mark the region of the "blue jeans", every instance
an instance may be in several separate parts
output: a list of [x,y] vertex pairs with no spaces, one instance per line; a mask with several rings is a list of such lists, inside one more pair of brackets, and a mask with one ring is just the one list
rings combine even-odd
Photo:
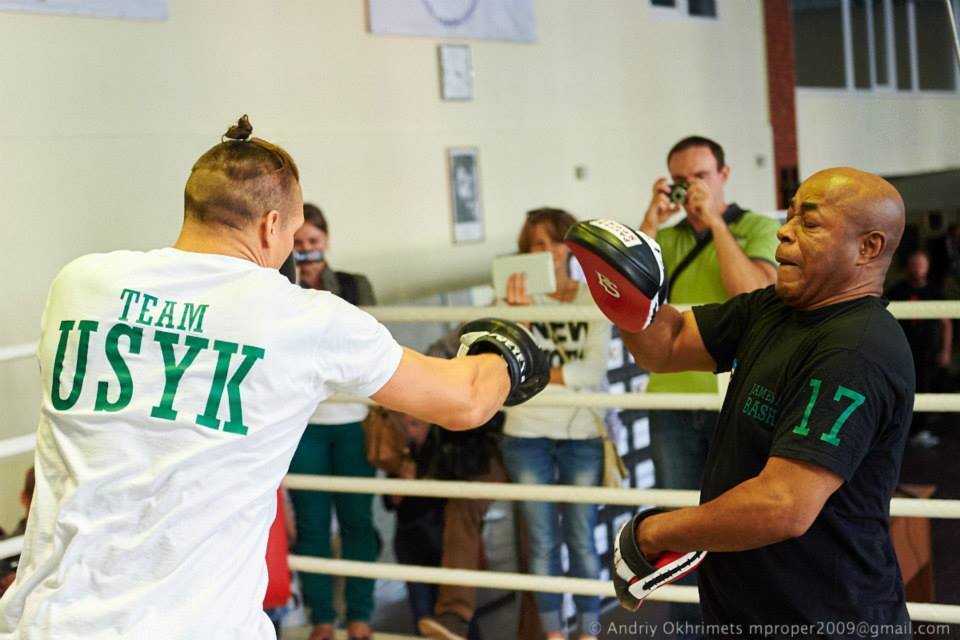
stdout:
[[699,490],[709,447],[714,434],[719,413],[710,411],[685,411],[664,410],[649,412],[650,428],[651,456],[654,463],[657,488]]
[[[696,490],[700,489],[707,455],[720,414],[710,411],[689,411],[663,410],[649,412],[650,424],[651,454],[655,468],[656,488]],[[668,616],[676,623],[685,622],[695,626],[702,622],[698,604],[670,603]],[[695,572],[682,578],[675,584],[693,586],[698,583]],[[684,636],[691,639],[702,637],[695,633]]]
[[[569,557],[569,576],[596,579],[599,575],[599,558],[595,547],[594,532],[598,510],[596,505],[540,502],[522,502],[521,507],[529,537],[530,572],[535,575],[562,576],[561,545],[566,544]],[[504,463],[513,482],[525,484],[546,484],[599,486],[603,463],[603,447],[600,438],[580,440],[558,440],[547,438],[523,438],[504,436],[502,447]],[[545,633],[563,630],[562,594],[536,592],[535,597]],[[577,610],[579,631],[593,634],[599,618],[599,597],[574,595]]]

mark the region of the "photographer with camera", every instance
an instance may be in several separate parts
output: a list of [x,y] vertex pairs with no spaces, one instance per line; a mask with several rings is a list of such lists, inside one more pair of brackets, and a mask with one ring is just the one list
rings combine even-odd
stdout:
[[[711,139],[691,135],[676,143],[667,155],[671,183],[661,176],[653,185],[653,196],[640,229],[659,243],[668,279],[668,301],[673,304],[698,304],[722,302],[736,295],[765,287],[775,282],[778,220],[742,209],[735,203],[727,203],[724,190],[731,169],[725,162],[723,148]],[[650,442],[658,489],[699,489],[708,449],[718,417],[716,411],[692,411],[665,410],[650,412]],[[708,372],[651,374],[647,392],[655,393],[717,393],[716,376]],[[690,618],[700,615],[691,605],[672,605],[676,617]],[[686,217],[673,227],[657,228],[683,207]]]
[[[778,221],[726,202],[724,188],[730,172],[721,146],[707,138],[692,136],[679,141],[669,152],[667,162],[673,184],[660,177],[653,186],[653,196],[640,229],[659,243],[669,282],[668,299],[671,304],[700,304],[724,301],[736,295],[774,284]],[[651,411],[651,446],[659,488],[698,489],[707,447],[717,416],[716,412],[690,411]],[[647,392],[717,393],[716,378],[708,372],[652,374]],[[657,228],[682,207],[687,217],[673,227]]]

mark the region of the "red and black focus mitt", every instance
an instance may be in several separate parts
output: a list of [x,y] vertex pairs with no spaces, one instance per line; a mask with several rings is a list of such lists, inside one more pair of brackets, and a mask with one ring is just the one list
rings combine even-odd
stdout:
[[597,305],[612,322],[622,329],[631,332],[639,332],[649,326],[665,295],[666,276],[659,245],[645,234],[611,220],[597,219],[577,223],[568,230],[565,241],[582,266],[592,295]]
[[522,325],[506,320],[494,318],[484,318],[468,322],[463,325],[460,331],[461,346],[458,355],[474,355],[482,353],[493,353],[501,356],[506,363],[511,385],[510,391],[505,402],[505,406],[512,406],[524,402],[544,389],[549,382],[549,363],[547,355],[538,345],[533,335]]
[[664,511],[654,508],[639,512],[621,527],[615,542],[613,561],[613,581],[619,604],[626,609],[634,612],[652,592],[661,587],[677,580],[697,567],[707,554],[702,551],[682,553],[670,551],[663,552],[651,562],[642,554],[636,539],[636,531],[643,519]]

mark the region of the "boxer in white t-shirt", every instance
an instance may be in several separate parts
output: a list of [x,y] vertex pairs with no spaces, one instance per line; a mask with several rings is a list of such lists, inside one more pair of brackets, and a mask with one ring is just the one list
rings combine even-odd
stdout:
[[463,340],[468,356],[444,361],[403,349],[374,318],[329,293],[300,289],[276,271],[290,253],[304,211],[297,167],[285,150],[254,137],[246,116],[196,162],[186,185],[184,226],[174,247],[145,252],[123,251],[79,257],[64,268],[52,283],[43,318],[39,349],[43,394],[36,452],[36,486],[17,578],[0,602],[0,637],[72,639],[273,639],[273,627],[261,608],[267,578],[264,557],[268,528],[275,514],[275,495],[302,432],[317,403],[335,393],[368,396],[384,406],[457,430],[483,424],[503,405],[524,401],[545,385],[544,363],[518,325],[496,320],[474,322]]

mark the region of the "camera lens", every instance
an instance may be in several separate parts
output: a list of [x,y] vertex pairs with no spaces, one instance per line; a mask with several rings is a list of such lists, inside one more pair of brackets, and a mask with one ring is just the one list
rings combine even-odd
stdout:
[[687,196],[688,186],[685,182],[679,182],[671,185],[670,189],[669,198],[672,203],[679,206],[684,204]]

